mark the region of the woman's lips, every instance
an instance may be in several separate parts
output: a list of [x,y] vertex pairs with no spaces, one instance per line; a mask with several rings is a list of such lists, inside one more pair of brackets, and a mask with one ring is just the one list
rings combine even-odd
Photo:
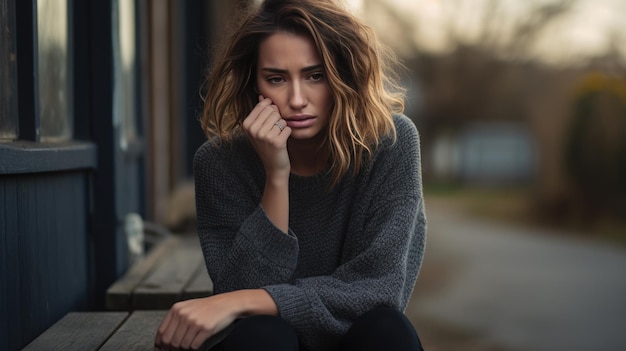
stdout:
[[304,128],[305,128],[309,127],[315,123],[315,116],[307,115],[303,115],[301,116],[294,116],[287,118],[285,118],[286,121],[288,126],[293,129]]

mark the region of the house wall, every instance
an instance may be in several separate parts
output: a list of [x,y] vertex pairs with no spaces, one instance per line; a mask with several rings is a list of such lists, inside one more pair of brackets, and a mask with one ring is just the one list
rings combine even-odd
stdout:
[[63,172],[0,175],[0,254],[0,282],[2,294],[0,300],[0,319],[4,325],[0,325],[0,349],[7,350],[19,349],[71,310],[79,310],[88,307],[90,292],[89,256],[90,244],[87,220],[89,216],[88,197],[87,193],[89,174],[85,171],[67,171]]

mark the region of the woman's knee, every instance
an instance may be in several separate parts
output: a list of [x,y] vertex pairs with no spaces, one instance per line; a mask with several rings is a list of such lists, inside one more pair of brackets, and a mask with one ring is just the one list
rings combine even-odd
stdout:
[[228,351],[233,350],[283,350],[287,351],[298,350],[298,339],[295,332],[289,323],[278,317],[265,315],[246,317],[238,321],[230,333],[222,343],[222,349]]
[[344,344],[347,350],[423,350],[418,335],[413,326],[403,313],[392,308],[380,307],[367,312],[358,318],[353,324],[344,337]]

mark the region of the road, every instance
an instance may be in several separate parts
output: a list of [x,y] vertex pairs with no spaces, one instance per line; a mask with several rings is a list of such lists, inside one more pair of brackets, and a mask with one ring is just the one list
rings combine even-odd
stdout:
[[416,326],[428,350],[528,350],[541,351],[566,350],[570,351],[583,350],[614,351],[626,350],[626,249],[574,236],[542,229],[525,228],[491,222],[467,215],[438,201],[427,202],[428,232],[425,260],[407,314]]

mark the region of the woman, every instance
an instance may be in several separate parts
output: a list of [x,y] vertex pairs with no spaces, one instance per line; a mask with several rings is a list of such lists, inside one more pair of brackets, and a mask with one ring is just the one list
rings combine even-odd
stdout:
[[158,348],[198,348],[205,342],[221,350],[421,350],[417,334],[402,312],[412,292],[423,255],[426,223],[423,206],[418,135],[414,125],[401,114],[404,96],[387,90],[394,86],[386,71],[389,57],[378,46],[372,32],[331,0],[266,1],[237,28],[210,75],[201,124],[211,140],[198,149],[194,161],[199,238],[216,294],[210,297],[175,303],[159,327],[155,343]]

